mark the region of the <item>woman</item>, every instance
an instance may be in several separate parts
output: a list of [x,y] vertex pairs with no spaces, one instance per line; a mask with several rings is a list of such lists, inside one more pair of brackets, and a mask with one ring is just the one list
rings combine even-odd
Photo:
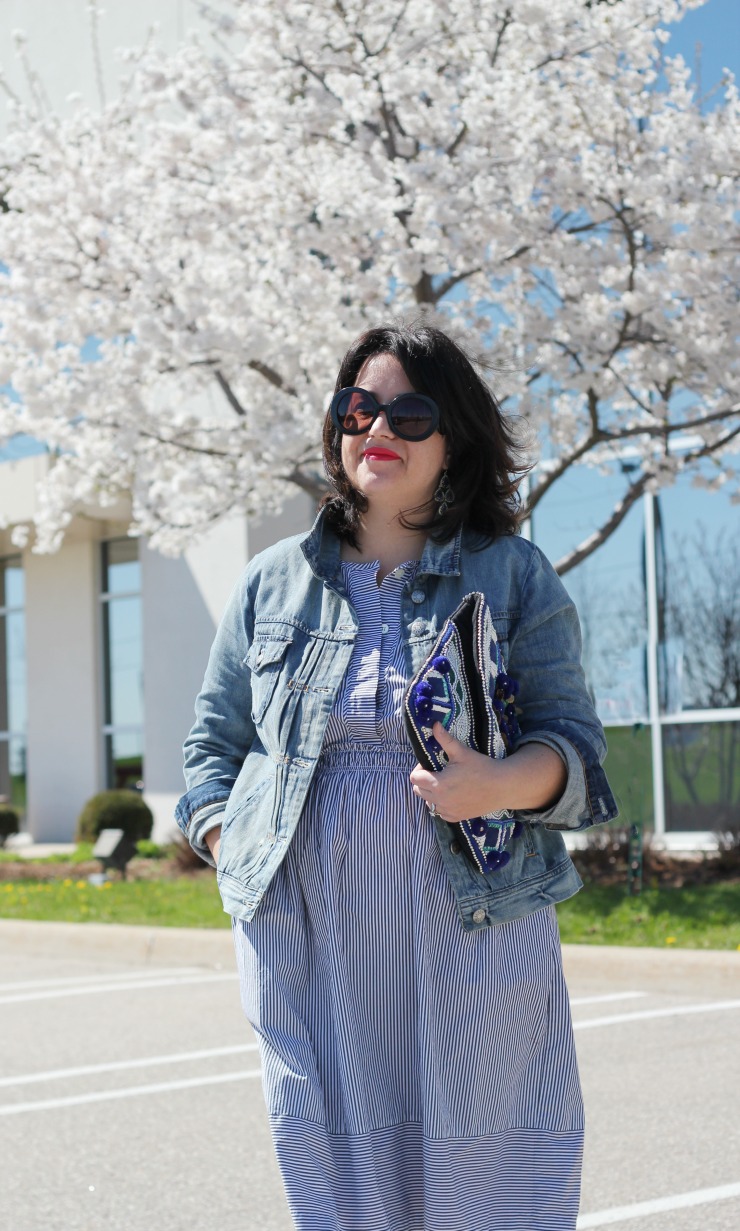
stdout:
[[[583,828],[617,814],[603,773],[604,737],[583,682],[577,617],[565,590],[537,548],[519,537],[514,448],[507,424],[487,387],[461,349],[436,328],[373,328],[358,339],[342,362],[324,432],[324,460],[333,488],[309,534],[284,541],[253,559],[234,593],[216,638],[186,749],[186,791],[177,818],[195,849],[216,865],[225,908],[232,916],[244,1008],[259,1040],[272,1133],[293,1218],[300,1231],[562,1231],[576,1227],[583,1131],[581,1098],[553,904],[574,894],[581,885],[558,830]],[[479,755],[434,727],[450,763],[437,775],[417,765],[404,731],[401,702],[408,679],[426,658],[446,618],[470,590],[484,591],[510,673],[519,683],[521,738],[505,762]],[[485,875],[472,866],[456,838],[456,822],[501,808],[512,808],[523,825],[506,866]]]

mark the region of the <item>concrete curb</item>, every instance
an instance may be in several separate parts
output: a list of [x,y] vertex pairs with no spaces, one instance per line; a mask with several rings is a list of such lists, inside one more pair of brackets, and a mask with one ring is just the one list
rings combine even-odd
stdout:
[[[27,956],[76,960],[98,960],[137,966],[199,966],[228,969],[234,962],[231,929],[196,929],[85,923],[59,923],[0,919],[0,955]],[[570,984],[586,989],[591,985],[603,990],[605,986],[627,989],[740,997],[740,952],[711,950],[673,950],[568,944],[563,946],[564,971]]]
[[234,966],[234,950],[231,929],[207,929],[12,920],[0,920],[0,955],[56,958],[67,960],[98,960],[137,966],[199,966],[219,968]]
[[617,989],[678,993],[717,995],[734,998],[740,997],[740,952],[729,950],[666,949],[630,947],[565,944],[563,948],[563,964],[568,983],[585,989],[592,985],[602,990],[607,983]]

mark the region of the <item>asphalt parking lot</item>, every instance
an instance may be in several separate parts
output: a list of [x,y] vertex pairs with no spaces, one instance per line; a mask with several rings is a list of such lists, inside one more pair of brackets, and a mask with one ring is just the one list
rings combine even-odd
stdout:
[[[229,933],[198,934],[0,921],[0,1091],[1,1227],[11,1231],[291,1231],[262,1101],[257,1051],[241,1012]],[[740,954],[682,956],[636,951],[565,952],[588,1121],[580,1229],[617,1225],[626,1231],[734,1231],[740,1226]]]

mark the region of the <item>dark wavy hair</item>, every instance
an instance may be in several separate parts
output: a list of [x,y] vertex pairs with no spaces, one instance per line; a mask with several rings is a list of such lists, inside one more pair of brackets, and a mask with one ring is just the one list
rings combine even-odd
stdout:
[[[514,431],[482,377],[462,348],[441,330],[421,322],[408,325],[387,324],[365,331],[350,347],[342,359],[334,391],[356,385],[359,372],[370,357],[385,353],[397,358],[415,391],[432,397],[440,408],[440,429],[448,443],[448,476],[456,498],[443,516],[425,506],[404,511],[401,521],[406,528],[426,531],[436,543],[448,541],[463,524],[482,535],[481,547],[501,535],[517,533],[522,516],[518,485],[529,467],[521,461]],[[323,430],[323,456],[326,473],[333,489],[322,501],[329,524],[339,537],[356,546],[360,515],[367,507],[367,498],[350,484],[341,461],[341,436],[327,412]]]

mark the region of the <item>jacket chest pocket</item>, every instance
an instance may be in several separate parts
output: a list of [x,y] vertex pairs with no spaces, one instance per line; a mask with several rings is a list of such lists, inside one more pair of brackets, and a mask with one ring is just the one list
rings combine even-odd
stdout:
[[257,724],[261,722],[272,699],[278,680],[286,653],[291,642],[288,638],[270,638],[253,642],[244,661],[250,671],[251,679],[252,706],[251,711],[253,721]]

